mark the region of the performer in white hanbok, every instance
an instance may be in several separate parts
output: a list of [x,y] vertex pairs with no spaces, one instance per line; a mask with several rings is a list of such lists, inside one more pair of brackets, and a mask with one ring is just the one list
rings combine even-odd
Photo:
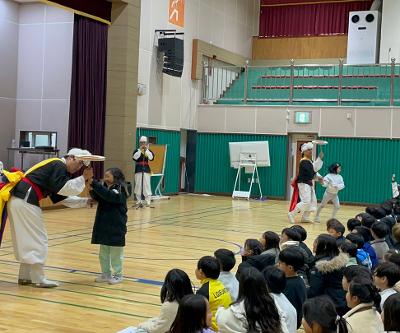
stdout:
[[309,214],[317,209],[317,201],[314,188],[314,180],[316,179],[322,183],[322,177],[317,172],[322,168],[323,162],[322,160],[324,155],[321,151],[316,161],[312,161],[312,153],[314,145],[311,141],[302,145],[301,150],[303,157],[299,165],[299,173],[294,183],[295,187],[294,191],[293,198],[297,197],[297,190],[300,200],[292,210],[288,214],[289,221],[293,223],[295,222],[294,215],[296,213],[303,212],[301,222],[312,222]]
[[340,208],[340,203],[338,194],[345,186],[343,178],[340,174],[341,170],[341,166],[339,163],[335,163],[330,165],[328,169],[329,173],[324,177],[322,185],[327,188],[326,190],[317,211],[314,222],[320,223],[320,214],[322,209],[331,201],[333,205],[332,218],[336,218],[336,214]]
[[26,172],[24,176],[11,190],[11,196],[7,203],[7,211],[9,219],[15,255],[20,264],[18,283],[22,285],[30,285],[42,288],[50,288],[58,286],[58,283],[45,278],[44,267],[48,252],[48,239],[39,202],[43,198],[49,196],[53,203],[60,203],[69,207],[85,207],[88,199],[76,197],[85,189],[85,182],[93,176],[92,168],[86,168],[81,176],[71,180],[71,175],[80,170],[84,165],[84,161],[80,160],[79,156],[85,156],[92,155],[87,151],[75,148],[70,150],[64,158],[56,158],[43,161],[34,166]]
[[137,207],[141,207],[144,205],[150,206],[152,192],[151,191],[151,170],[148,162],[154,160],[154,153],[149,149],[147,137],[142,136],[139,141],[140,147],[134,151],[133,155],[133,159],[136,163],[135,168],[135,187],[134,192],[136,197],[137,203]]

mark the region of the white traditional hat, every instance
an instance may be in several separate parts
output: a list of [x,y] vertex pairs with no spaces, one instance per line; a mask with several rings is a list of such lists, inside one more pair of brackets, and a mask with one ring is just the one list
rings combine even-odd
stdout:
[[67,156],[73,156],[78,157],[85,156],[89,156],[93,155],[87,150],[84,150],[79,148],[73,148],[68,151]]
[[301,152],[304,153],[305,151],[312,150],[314,146],[312,142],[308,142],[304,144],[301,147]]
[[148,140],[146,136],[141,136],[139,142],[146,142],[147,144],[147,140]]
[[89,166],[91,161],[104,161],[106,157],[97,155],[92,155],[88,150],[84,150],[79,148],[73,148],[68,151],[67,156],[74,156],[76,159],[81,160],[82,160],[85,166]]

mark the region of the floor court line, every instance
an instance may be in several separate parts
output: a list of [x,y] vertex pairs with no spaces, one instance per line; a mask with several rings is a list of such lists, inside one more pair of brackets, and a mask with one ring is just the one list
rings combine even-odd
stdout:
[[29,296],[19,295],[14,294],[0,291],[0,295],[2,295],[19,298],[38,301],[49,303],[57,304],[85,309],[98,311],[127,316],[145,319],[151,318],[147,316],[142,316],[140,315],[123,312],[105,309],[95,307],[76,304],[67,302],[57,301],[42,298]]
[[[135,294],[149,296],[156,297],[158,300],[160,296],[159,294],[141,292],[127,289],[123,289],[119,288],[118,289],[111,287],[107,287],[103,285],[97,284],[88,284],[75,282],[67,281],[60,279],[56,280],[62,284],[66,284],[76,286],[83,286],[92,288],[97,289],[113,291],[123,292],[131,294]],[[0,275],[11,276],[15,278],[16,280],[17,276],[16,274],[15,274],[3,272],[0,271]],[[9,281],[11,282],[9,283],[15,284],[17,283]]]

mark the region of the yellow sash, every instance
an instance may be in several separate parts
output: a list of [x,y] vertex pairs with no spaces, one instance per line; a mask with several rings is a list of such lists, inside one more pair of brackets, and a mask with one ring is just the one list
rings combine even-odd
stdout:
[[51,158],[40,162],[32,167],[24,173],[20,171],[14,172],[10,172],[3,169],[3,173],[9,182],[3,186],[0,190],[0,220],[3,215],[3,210],[7,201],[10,199],[12,189],[22,180],[25,176],[41,167],[46,165],[51,162],[56,161],[62,161],[58,158]]

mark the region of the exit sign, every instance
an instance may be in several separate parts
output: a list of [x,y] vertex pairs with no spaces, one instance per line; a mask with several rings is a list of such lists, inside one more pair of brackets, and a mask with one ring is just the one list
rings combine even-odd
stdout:
[[311,113],[310,111],[296,111],[295,114],[294,123],[299,124],[310,124],[312,120]]

